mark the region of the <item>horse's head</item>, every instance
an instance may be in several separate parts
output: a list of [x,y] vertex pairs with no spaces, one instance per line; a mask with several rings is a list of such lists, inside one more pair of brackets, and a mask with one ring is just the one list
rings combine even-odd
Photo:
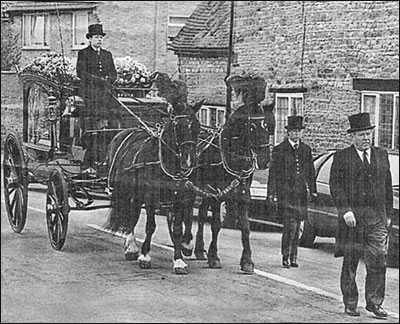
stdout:
[[245,120],[246,129],[244,130],[243,135],[248,137],[246,140],[254,151],[257,157],[258,168],[263,169],[267,168],[268,163],[270,160],[270,154],[269,141],[270,135],[273,135],[275,126],[275,118],[273,112],[274,104],[262,106],[261,103],[265,98],[266,87],[267,85],[264,79],[260,76],[244,75],[232,75],[226,79],[227,85],[231,86],[236,96],[241,98],[242,106],[231,116],[233,120],[241,118]]
[[270,160],[270,142],[269,144],[270,135],[274,135],[275,121],[274,115],[272,111],[273,107],[273,104],[267,107],[263,107],[260,105],[255,106],[251,112],[250,110],[248,129],[249,139],[252,148],[256,154],[258,167],[260,169],[266,169]]
[[195,167],[197,158],[196,151],[200,129],[200,123],[195,115],[197,106],[193,107],[189,105],[179,114],[171,114],[169,122],[165,125],[165,129],[164,133],[165,137],[165,141],[169,147],[173,148],[176,153],[177,161],[179,164],[179,168],[183,171],[189,170]]
[[166,73],[156,72],[153,76],[154,83],[158,91],[158,96],[165,98],[167,102],[171,105],[172,109],[170,113],[170,121],[166,124],[164,133],[169,146],[174,148],[177,154],[180,169],[184,170],[188,170],[194,167],[196,163],[196,150],[200,128],[200,123],[195,115],[202,105],[203,101],[199,102],[192,106],[187,103],[187,87],[185,82],[178,80],[171,80]]

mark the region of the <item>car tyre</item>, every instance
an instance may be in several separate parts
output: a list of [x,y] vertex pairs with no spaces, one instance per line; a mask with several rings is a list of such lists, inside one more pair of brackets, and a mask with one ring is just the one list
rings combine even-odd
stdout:
[[309,221],[305,220],[306,221],[301,221],[300,225],[299,238],[299,245],[302,247],[311,247],[314,243],[316,235],[315,234],[314,229],[310,223]]

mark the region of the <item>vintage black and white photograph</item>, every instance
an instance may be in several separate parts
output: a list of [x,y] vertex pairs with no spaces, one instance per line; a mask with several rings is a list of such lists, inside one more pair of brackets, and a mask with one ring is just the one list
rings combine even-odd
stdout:
[[1,1],[1,323],[399,323],[399,1]]

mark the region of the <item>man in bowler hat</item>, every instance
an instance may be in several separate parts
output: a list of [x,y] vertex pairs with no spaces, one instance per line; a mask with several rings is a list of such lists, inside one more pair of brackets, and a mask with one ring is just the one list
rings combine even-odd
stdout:
[[297,256],[298,252],[299,234],[301,220],[307,220],[307,186],[310,192],[311,199],[317,199],[315,172],[311,148],[301,141],[304,127],[302,116],[289,116],[287,127],[287,138],[273,149],[268,181],[268,199],[272,202],[277,198],[277,213],[282,218],[283,228],[281,244],[282,266],[286,268],[294,267],[298,267]]
[[[111,121],[115,121],[113,114],[115,103],[111,94],[111,84],[116,80],[117,76],[112,53],[102,48],[102,42],[105,35],[102,24],[93,24],[88,27],[88,32],[86,36],[90,44],[85,48],[78,52],[77,64],[76,68],[77,74],[81,81],[80,90],[80,94],[85,103],[85,108],[80,113],[82,131],[106,128],[116,126],[110,125]],[[89,154],[87,156],[90,165],[93,160],[104,159],[105,152],[98,152],[100,157],[95,157]],[[86,146],[93,146],[93,143]],[[99,148],[101,148],[101,143],[99,143]]]
[[393,210],[393,198],[390,166],[386,150],[372,146],[373,129],[375,126],[370,124],[370,117],[368,113],[359,113],[348,117],[350,124],[348,131],[352,140],[352,145],[339,151],[335,154],[331,168],[330,179],[330,188],[331,194],[338,211],[338,229],[335,248],[335,257],[343,257],[340,284],[346,314],[350,316],[360,316],[357,306],[359,297],[356,281],[356,272],[360,257],[364,258],[366,269],[365,293],[366,305],[366,310],[373,313],[377,318],[384,318],[388,316],[386,311],[381,307],[385,294],[386,258],[386,248],[388,237],[388,219]]

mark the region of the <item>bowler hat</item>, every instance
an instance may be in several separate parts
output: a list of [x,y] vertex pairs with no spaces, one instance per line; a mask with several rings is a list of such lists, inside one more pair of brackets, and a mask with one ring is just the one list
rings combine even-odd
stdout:
[[348,133],[353,133],[351,132],[366,130],[372,129],[376,126],[375,125],[371,125],[370,121],[370,117],[369,113],[364,112],[364,113],[355,114],[348,117],[350,124],[350,129],[347,130]]
[[297,129],[302,129],[306,128],[303,125],[303,117],[301,116],[288,116],[288,125],[284,127],[288,130]]
[[91,24],[93,25],[89,25],[88,29],[88,33],[86,34],[86,38],[88,39],[94,35],[100,35],[104,36],[107,34],[103,32],[103,26],[100,24]]

